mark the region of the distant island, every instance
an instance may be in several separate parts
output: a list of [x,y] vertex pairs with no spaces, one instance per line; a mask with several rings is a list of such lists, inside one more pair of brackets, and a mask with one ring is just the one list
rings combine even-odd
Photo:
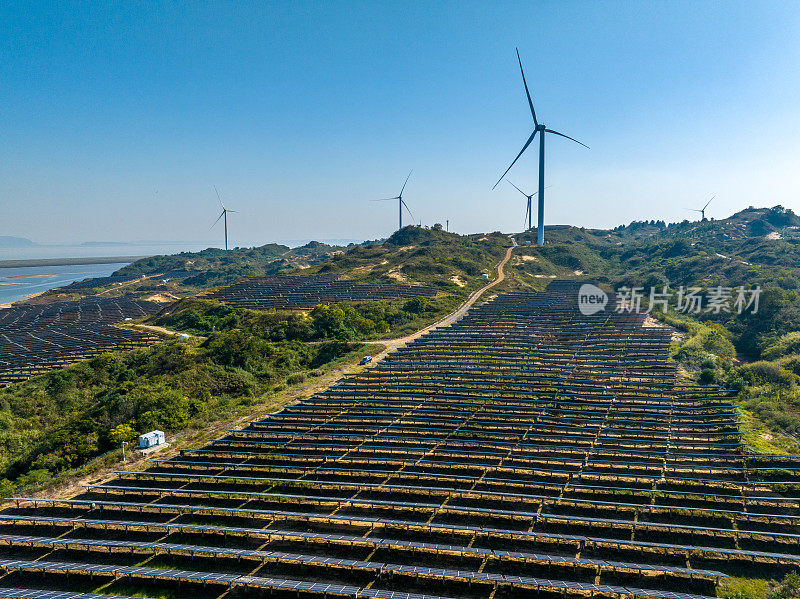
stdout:
[[0,247],[26,247],[36,245],[34,242],[29,239],[25,238],[10,236],[0,236]]

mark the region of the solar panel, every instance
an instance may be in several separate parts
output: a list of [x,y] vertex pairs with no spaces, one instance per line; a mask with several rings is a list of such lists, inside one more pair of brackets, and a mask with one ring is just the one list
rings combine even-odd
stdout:
[[[363,372],[350,373],[329,388],[197,450],[184,450],[180,458],[150,463],[144,473],[117,473],[117,480],[85,487],[85,495],[75,500],[19,500],[19,508],[0,513],[0,557],[67,554],[76,562],[34,562],[49,575],[74,571],[133,577],[157,589],[166,581],[290,590],[313,595],[418,599],[420,591],[449,588],[458,597],[462,588],[514,587],[513,595],[541,593],[667,599],[695,599],[742,562],[800,564],[800,499],[779,495],[781,484],[794,482],[800,459],[753,459],[744,455],[734,406],[724,389],[679,382],[669,356],[670,332],[643,326],[643,315],[605,314],[595,319],[581,316],[561,292],[504,294],[470,311],[458,322],[425,335]],[[171,568],[136,567],[121,555],[168,553]],[[657,589],[631,588],[629,582],[657,577]],[[192,556],[209,565],[206,573],[192,569]],[[628,562],[604,559],[622,551]],[[96,553],[109,563],[87,564]],[[297,571],[299,581],[282,576]]]
[[[653,548],[747,557],[759,557],[800,562],[800,555],[706,546],[626,540],[627,539],[595,537],[583,535],[500,529],[496,528],[416,522],[364,517],[355,518],[341,517],[341,521],[371,522],[380,525],[415,526],[431,532],[450,531],[466,531],[483,534],[489,536],[493,534],[514,538],[537,540],[565,541],[604,546]],[[299,538],[337,538],[355,541],[360,537],[349,537],[342,535],[332,535],[274,529],[252,528],[240,526],[227,526],[144,521],[81,518],[68,518],[52,516],[31,516],[0,513],[0,521],[78,525],[132,527],[186,531],[234,533],[272,537],[293,536]],[[193,506],[172,506],[182,510]],[[213,508],[214,511],[225,511],[226,508]]]

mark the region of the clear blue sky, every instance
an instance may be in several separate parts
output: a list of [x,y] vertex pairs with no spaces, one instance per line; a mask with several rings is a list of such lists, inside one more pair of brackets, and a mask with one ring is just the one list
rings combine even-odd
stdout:
[[[490,189],[527,138],[531,123],[513,49],[519,45],[539,119],[591,146],[591,151],[552,136],[548,143],[548,222],[607,227],[635,219],[682,220],[716,193],[709,215],[721,217],[748,205],[782,205],[800,210],[800,2],[788,2],[225,2],[181,3],[42,2],[0,4],[0,233],[43,241],[208,239],[222,234],[208,229],[219,211],[212,184],[236,213],[230,221],[232,243],[248,244],[299,238],[377,238],[396,228],[396,206],[368,200],[396,194],[409,169],[415,169],[405,199],[425,225],[450,218],[451,228],[461,232],[522,229],[525,200],[508,185]],[[538,172],[534,147],[508,175],[518,186],[534,188]]]

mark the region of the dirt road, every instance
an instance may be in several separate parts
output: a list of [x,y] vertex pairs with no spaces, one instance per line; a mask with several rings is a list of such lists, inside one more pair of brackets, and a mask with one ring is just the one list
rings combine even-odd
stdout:
[[504,280],[505,276],[504,271],[504,267],[510,259],[513,249],[517,246],[516,241],[512,238],[512,246],[508,248],[504,258],[497,264],[497,277],[491,282],[479,289],[475,291],[454,311],[440,320],[410,335],[401,338],[386,340],[378,340],[377,342],[387,345],[385,349],[377,355],[373,357],[373,363],[381,360],[389,353],[397,349],[418,338],[428,332],[439,327],[448,326],[463,316],[472,305],[489,290]]

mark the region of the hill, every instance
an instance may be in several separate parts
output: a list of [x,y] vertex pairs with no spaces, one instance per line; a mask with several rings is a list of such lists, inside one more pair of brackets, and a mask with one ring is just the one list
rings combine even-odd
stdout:
[[307,268],[346,249],[317,242],[310,242],[304,246],[295,248],[277,244],[271,244],[250,248],[235,248],[227,252],[217,248],[210,248],[197,252],[184,252],[172,255],[159,255],[147,257],[136,257],[132,263],[115,272],[109,277],[81,281],[65,287],[53,289],[36,298],[37,302],[66,301],[97,295],[112,297],[134,294],[141,298],[182,297],[200,292],[207,289],[229,284],[244,278],[274,274],[286,270]]
[[[688,338],[674,353],[693,378],[722,383],[739,394],[739,405],[748,430],[751,448],[770,451],[799,450],[792,438],[800,435],[800,296],[800,238],[797,233],[798,215],[779,206],[768,209],[747,209],[725,219],[664,225],[657,223],[635,223],[606,232],[573,228],[548,231],[546,247],[525,246],[516,251],[510,273],[513,286],[541,289],[553,278],[592,278],[610,289],[641,287],[644,293],[643,306],[647,308],[649,288],[663,291],[665,284],[672,292],[669,312],[653,314],[684,331]],[[713,311],[704,306],[701,312],[687,315],[677,304],[679,289],[699,288],[706,296],[716,288],[731,294],[741,286],[748,290],[760,286],[758,312]],[[523,243],[534,240],[533,232],[517,236]]]
[[[149,323],[200,336],[189,341],[171,340],[140,351],[108,353],[0,390],[0,481],[6,478],[5,488],[23,487],[74,472],[82,472],[107,452],[116,457],[120,441],[134,439],[136,434],[157,427],[173,434],[191,426],[214,422],[275,401],[287,385],[293,385],[344,360],[352,360],[365,340],[414,332],[454,309],[471,291],[483,285],[481,273],[493,271],[511,241],[499,233],[463,237],[436,229],[408,227],[382,243],[339,249],[316,243],[293,249],[275,245],[224,252],[216,250],[143,259],[115,273],[120,282],[106,283],[110,290],[123,294],[129,282],[138,295],[149,285],[159,286],[170,269],[193,269],[198,287],[209,288],[212,281],[236,280],[282,269],[290,276],[327,273],[355,282],[426,283],[439,291],[435,297],[396,297],[340,303],[308,310],[247,310],[192,295],[168,306]],[[87,293],[98,293],[98,289],[89,287]]]
[[283,245],[273,244],[250,248],[235,248],[229,251],[216,248],[210,248],[197,252],[185,252],[173,255],[159,255],[139,260],[115,272],[114,276],[139,275],[151,276],[174,272],[180,272],[185,286],[204,288],[233,282],[239,278],[273,274],[281,270],[293,268],[304,268],[319,261],[324,260],[343,249],[316,242],[311,242],[304,246],[293,249]]
[[[116,443],[118,426],[128,437],[156,423],[174,433],[198,419],[223,418],[228,406],[262,405],[290,378],[351,355],[360,341],[405,335],[441,318],[482,284],[482,273],[491,273],[510,243],[507,235],[496,233],[461,236],[435,228],[406,227],[383,242],[338,248],[316,243],[293,249],[275,244],[226,252],[216,250],[147,258],[114,274],[133,278],[136,293],[151,293],[161,285],[190,296],[164,310],[149,323],[201,337],[189,343],[171,342],[129,354],[110,354],[0,390],[0,454],[5,455],[0,474],[22,485],[82,466]],[[515,235],[521,246],[515,249],[502,289],[543,289],[553,278],[594,279],[608,288],[634,286],[763,287],[758,314],[704,313],[689,316],[673,309],[658,317],[684,331],[684,340],[673,349],[687,376],[706,383],[717,382],[740,393],[739,404],[753,450],[796,451],[780,434],[800,434],[800,256],[795,228],[798,216],[777,206],[771,209],[748,209],[726,219],[700,222],[631,224],[611,230],[593,230],[570,227],[548,229],[546,247],[535,246],[535,231]],[[363,283],[424,284],[439,290],[433,298],[393,298],[348,302],[305,310],[247,310],[191,294],[243,279],[273,273],[289,276],[322,275]],[[170,287],[162,280],[180,269],[192,273]],[[77,430],[90,444],[77,450],[71,440]],[[56,417],[66,410],[75,416],[63,421]],[[46,463],[39,455],[62,456]],[[765,442],[767,433],[784,440]]]
[[685,220],[681,222],[668,224],[663,221],[637,221],[617,227],[608,232],[600,230],[595,232],[612,242],[619,241],[623,242],[656,238],[670,238],[691,237],[695,239],[708,241],[713,240],[723,241],[727,240],[769,236],[776,239],[780,237],[800,238],[800,217],[790,210],[778,205],[771,208],[747,208],[724,219],[708,219],[700,221]]

